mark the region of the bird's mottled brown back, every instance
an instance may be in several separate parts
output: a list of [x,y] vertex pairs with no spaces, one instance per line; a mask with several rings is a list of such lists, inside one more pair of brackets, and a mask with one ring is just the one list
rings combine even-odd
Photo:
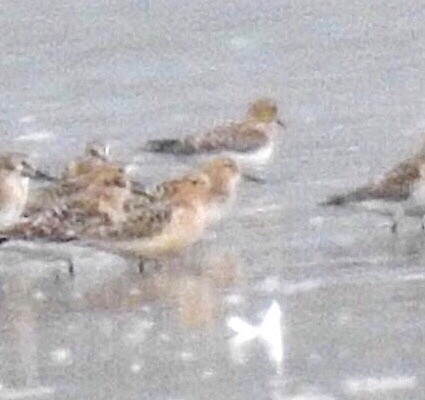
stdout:
[[397,165],[396,167],[386,174],[376,187],[375,192],[375,197],[388,199],[389,200],[400,200],[407,199],[410,195],[412,187],[418,180],[420,177],[420,168],[424,160],[415,158],[412,158]]
[[257,129],[249,124],[241,123],[234,123],[225,127],[218,127],[203,136],[194,136],[186,138],[187,145],[194,147],[197,151],[210,152],[228,150],[239,152],[245,152],[254,151],[267,144],[268,140],[267,136],[261,130]]

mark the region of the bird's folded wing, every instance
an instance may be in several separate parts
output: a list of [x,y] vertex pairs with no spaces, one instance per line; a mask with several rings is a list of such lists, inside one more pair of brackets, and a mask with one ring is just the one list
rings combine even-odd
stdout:
[[171,220],[172,214],[172,209],[168,204],[160,202],[152,204],[138,207],[138,208],[133,207],[127,214],[125,219],[121,223],[115,224],[111,224],[105,223],[101,224],[87,225],[81,232],[81,239],[122,240],[156,236],[161,233]]
[[253,127],[235,123],[225,127],[218,127],[203,136],[193,137],[187,139],[192,141],[192,145],[200,151],[210,151],[208,152],[226,150],[238,152],[248,152],[256,150],[267,144],[268,139],[262,131]]

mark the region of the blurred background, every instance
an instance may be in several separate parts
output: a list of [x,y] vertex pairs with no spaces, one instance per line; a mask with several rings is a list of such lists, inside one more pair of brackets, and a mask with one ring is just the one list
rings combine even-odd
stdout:
[[[406,220],[397,236],[390,233],[389,221],[373,215],[321,208],[316,204],[330,194],[355,186],[380,174],[422,146],[424,126],[425,4],[411,0],[257,0],[212,1],[132,0],[106,1],[2,0],[0,16],[0,130],[3,151],[16,150],[31,153],[44,168],[56,172],[84,150],[86,141],[97,138],[112,144],[112,157],[129,165],[134,176],[148,184],[191,167],[193,160],[142,153],[140,147],[146,139],[200,133],[214,124],[243,116],[248,102],[263,95],[274,97],[289,128],[265,173],[266,184],[243,183],[234,212],[185,253],[139,276],[136,267],[121,257],[71,245],[49,246],[52,250],[72,254],[77,275],[71,280],[63,262],[32,254],[41,245],[25,244],[22,250],[0,248],[0,399],[67,399],[244,400],[423,399],[425,390],[425,311],[424,234],[418,220]],[[275,300],[283,317],[272,320],[274,335],[237,344],[227,322],[235,316],[257,327]]]

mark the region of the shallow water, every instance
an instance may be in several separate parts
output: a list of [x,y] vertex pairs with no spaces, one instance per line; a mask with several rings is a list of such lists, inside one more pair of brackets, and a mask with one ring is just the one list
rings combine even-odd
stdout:
[[[45,247],[58,255],[71,254],[77,267],[75,279],[69,279],[64,261],[40,252],[40,246],[29,244],[0,251],[0,399],[48,398],[61,399],[272,399],[323,400],[353,398],[366,399],[423,399],[425,376],[423,343],[425,306],[424,237],[418,221],[408,219],[397,236],[389,233],[389,221],[376,216],[344,210],[322,209],[316,205],[329,194],[366,181],[409,154],[419,145],[424,126],[424,6],[413,0],[360,1],[244,1],[222,2],[126,0],[118,2],[37,0],[30,2],[5,0],[0,15],[0,131],[4,148],[32,152],[44,167],[57,171],[81,150],[88,139],[103,138],[111,142],[114,157],[129,162],[135,175],[149,183],[195,164],[193,160],[144,154],[136,150],[148,138],[199,132],[215,123],[243,114],[247,101],[264,94],[275,97],[290,127],[267,171],[266,185],[243,184],[235,211],[178,259],[148,269],[141,278],[132,264],[118,257],[75,246]],[[258,326],[275,300],[283,315],[269,317],[273,335],[238,345],[228,324],[232,316]]]

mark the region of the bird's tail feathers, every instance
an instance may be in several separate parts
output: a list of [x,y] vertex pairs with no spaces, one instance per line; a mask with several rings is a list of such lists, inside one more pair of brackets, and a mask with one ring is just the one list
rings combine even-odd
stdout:
[[372,194],[369,187],[363,187],[348,193],[344,194],[340,194],[334,195],[330,197],[326,200],[318,204],[324,206],[342,206],[348,203],[362,201],[368,199]]
[[147,142],[143,148],[143,150],[150,152],[162,153],[181,154],[191,154],[196,150],[192,146],[188,146],[186,142],[182,140],[176,139],[159,139],[157,140],[151,140]]

